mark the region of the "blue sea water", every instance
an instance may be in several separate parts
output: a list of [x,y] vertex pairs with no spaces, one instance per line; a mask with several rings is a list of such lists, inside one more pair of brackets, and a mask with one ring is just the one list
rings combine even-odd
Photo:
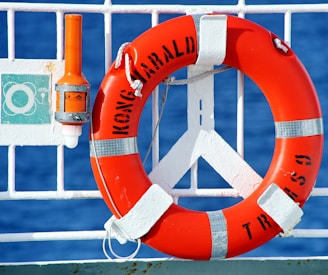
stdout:
[[[102,200],[76,200],[72,201],[0,201],[0,233],[43,231],[88,230],[102,230],[104,224],[111,214]],[[316,87],[323,111],[324,120],[328,118],[326,109],[328,102],[328,78],[326,66],[328,59],[328,41],[326,37],[328,30],[328,14],[322,13],[312,14],[293,14],[292,47],[307,69]],[[245,158],[260,175],[264,176],[270,163],[274,145],[274,129],[270,110],[262,94],[252,82],[246,78],[245,113]],[[19,261],[98,259],[104,257],[101,247],[101,241],[69,241],[67,242],[46,242],[0,243],[0,262]],[[55,15],[44,13],[25,13],[17,12],[15,16],[16,58],[56,58],[56,50]],[[17,190],[56,190],[56,147],[16,147]],[[96,96],[97,90],[104,76],[103,15],[84,13],[83,18],[83,71],[92,86],[92,101]],[[216,129],[235,149],[236,117],[236,71],[230,71],[216,77],[215,109]],[[88,137],[89,125],[85,125],[78,148],[72,150],[65,149],[65,174],[66,190],[92,190],[96,188],[89,162],[89,146]],[[162,142],[160,155],[164,155],[186,129],[186,103],[184,88],[170,88],[160,131]],[[276,238],[263,246],[245,255],[248,256],[311,256],[328,255],[327,239],[286,239]],[[130,41],[150,27],[150,16],[137,14],[124,15],[113,14],[113,57],[122,42]],[[326,213],[328,202],[327,198],[310,198],[304,208],[305,216],[296,228],[328,228],[328,217]],[[235,203],[235,199],[217,199],[213,198],[191,199],[180,199],[181,204],[189,208],[200,210],[212,210],[222,208]],[[283,15],[266,15],[247,15],[246,18],[255,21],[283,38]],[[147,105],[141,120],[138,146],[144,157],[151,137],[150,118],[150,107]],[[225,184],[209,167],[204,161],[200,160],[199,166],[201,171],[200,181],[201,187],[214,187]],[[0,191],[7,190],[7,148],[0,146]],[[0,12],[0,58],[7,58],[7,45],[6,16],[5,12]],[[317,187],[327,187],[328,169],[327,149],[325,150],[321,169],[318,176]],[[143,245],[137,257],[158,257],[163,255]],[[52,1],[40,0],[32,2],[71,3],[102,3],[102,0]],[[114,244],[115,248],[124,255],[134,248],[134,243],[122,248]],[[268,1],[252,0],[246,4],[287,3],[287,1]],[[153,3],[149,1],[125,0],[112,3],[130,4]],[[236,1],[208,1],[200,4],[235,4]],[[169,19],[170,15],[160,15],[160,22]],[[188,174],[178,185],[187,185]],[[185,77],[185,70],[177,73],[177,78]],[[197,4],[198,1],[184,1],[180,4]],[[159,3],[176,4],[176,1],[168,0]],[[296,3],[314,3],[319,1],[309,1],[303,0]],[[159,92],[163,93],[165,87],[161,87]],[[145,167],[149,170],[149,161]]]

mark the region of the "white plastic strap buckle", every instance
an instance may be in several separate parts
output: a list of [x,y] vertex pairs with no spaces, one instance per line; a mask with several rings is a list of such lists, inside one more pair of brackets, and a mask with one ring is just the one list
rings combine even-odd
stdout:
[[227,15],[204,15],[200,18],[199,27],[199,45],[198,58],[196,62],[197,65],[219,65],[223,62],[226,55],[226,48],[227,26]]
[[303,211],[296,202],[293,201],[284,191],[279,188],[279,186],[273,183],[265,191],[259,198],[257,202],[260,207],[278,224],[285,234],[288,234],[300,221],[303,214]]
[[106,222],[104,226],[107,232],[109,232],[109,237],[116,238],[122,245],[128,241],[134,241],[145,235],[153,226],[167,210],[173,202],[173,198],[158,185],[154,183],[144,194],[140,199],[134,206],[126,215],[119,219],[117,219],[113,216]]

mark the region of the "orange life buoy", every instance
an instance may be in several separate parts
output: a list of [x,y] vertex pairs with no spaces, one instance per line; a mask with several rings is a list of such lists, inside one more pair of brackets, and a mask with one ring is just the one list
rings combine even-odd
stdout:
[[[213,212],[201,212],[189,210],[175,204],[171,205],[150,230],[141,240],[150,246],[165,253],[182,258],[206,260],[215,257],[232,257],[251,250],[270,240],[282,231],[276,220],[259,206],[259,200],[271,185],[275,184],[297,204],[302,207],[313,188],[320,165],[323,145],[323,135],[322,116],[315,89],[305,69],[291,49],[274,34],[253,22],[233,16],[227,15],[226,40],[226,53],[223,63],[242,71],[256,83],[266,97],[272,111],[276,129],[275,148],[272,161],[267,173],[257,189],[243,201],[231,207]],[[96,181],[105,201],[115,216],[119,218],[127,214],[152,185],[144,169],[135,144],[138,133],[139,118],[148,97],[159,83],[172,72],[196,62],[198,55],[198,34],[194,16],[188,15],[175,18],[160,24],[142,34],[123,50],[130,60],[128,65],[131,79],[139,79],[142,83],[142,97],[136,97],[127,78],[124,66],[110,68],[102,83],[95,101],[92,118],[92,127],[90,137],[94,143],[90,150],[92,167]]]

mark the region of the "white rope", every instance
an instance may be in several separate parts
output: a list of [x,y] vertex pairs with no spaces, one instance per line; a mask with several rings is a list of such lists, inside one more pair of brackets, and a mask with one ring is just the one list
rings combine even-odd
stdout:
[[165,91],[162,96],[162,101],[160,105],[160,111],[159,116],[154,129],[154,133],[153,135],[147,151],[143,161],[143,162],[144,167],[146,163],[149,156],[155,140],[155,135],[158,131],[158,128],[164,112],[164,107],[166,103],[168,95],[168,93],[170,85],[169,83],[166,83],[166,87]]
[[275,45],[277,48],[278,49],[282,50],[283,52],[287,54],[288,52],[288,48],[284,45],[282,43],[280,39],[279,38],[275,38],[274,41]]
[[[142,97],[141,91],[143,87],[143,85],[141,81],[137,79],[136,80],[132,80],[130,72],[130,59],[128,54],[126,52],[125,57],[125,69],[126,79],[127,79],[129,83],[131,88],[135,91],[134,95],[138,97]],[[130,45],[130,42],[124,42],[120,47],[117,53],[117,55],[114,68],[117,69],[119,68],[122,62],[123,54],[124,51],[127,46]]]
[[185,79],[181,79],[177,80],[173,77],[169,77],[163,81],[164,84],[173,85],[185,85],[199,80],[208,76],[217,74],[218,73],[224,72],[231,69],[232,68],[228,66],[224,66],[208,71],[207,71],[198,75]]
[[141,91],[143,87],[143,85],[141,81],[137,79],[133,81],[130,74],[130,63],[129,56],[126,52],[125,57],[125,67],[126,77],[129,83],[131,88],[135,90],[135,91],[134,95],[138,97],[142,97]]
[[102,245],[103,252],[107,259],[112,259],[112,257],[107,253],[106,246],[106,241],[107,239],[109,249],[111,253],[115,258],[120,259],[131,259],[135,257],[138,253],[140,249],[141,245],[141,241],[139,237],[136,241],[137,242],[137,246],[135,250],[130,255],[126,256],[121,256],[116,253],[113,249],[111,241],[111,227],[113,223],[111,223],[111,224],[108,229],[107,228],[106,234],[103,240]]
[[115,67],[113,68],[118,69],[122,62],[123,52],[127,46],[131,44],[130,42],[126,42],[122,44],[119,49],[117,53],[117,55],[115,61]]
[[[208,76],[213,75],[217,73],[223,72],[232,68],[228,66],[224,66],[213,70],[205,72],[196,76],[192,77],[188,79],[176,80],[172,77],[170,77],[163,81],[163,83],[170,85],[185,85],[189,83],[194,82]],[[129,83],[131,88],[135,91],[134,95],[138,97],[142,97],[141,91],[143,87],[143,84],[140,79],[132,80],[130,72],[130,58],[128,54],[126,52],[125,57],[125,70],[126,78]],[[123,53],[127,46],[131,44],[130,42],[124,42],[120,47],[117,53],[117,55],[114,68],[118,69],[122,63]]]

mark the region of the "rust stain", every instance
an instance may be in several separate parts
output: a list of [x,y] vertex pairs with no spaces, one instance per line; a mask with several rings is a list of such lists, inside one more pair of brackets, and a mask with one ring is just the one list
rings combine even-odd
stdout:
[[45,68],[48,72],[53,73],[55,70],[55,66],[54,62],[47,62],[44,67],[45,67]]

